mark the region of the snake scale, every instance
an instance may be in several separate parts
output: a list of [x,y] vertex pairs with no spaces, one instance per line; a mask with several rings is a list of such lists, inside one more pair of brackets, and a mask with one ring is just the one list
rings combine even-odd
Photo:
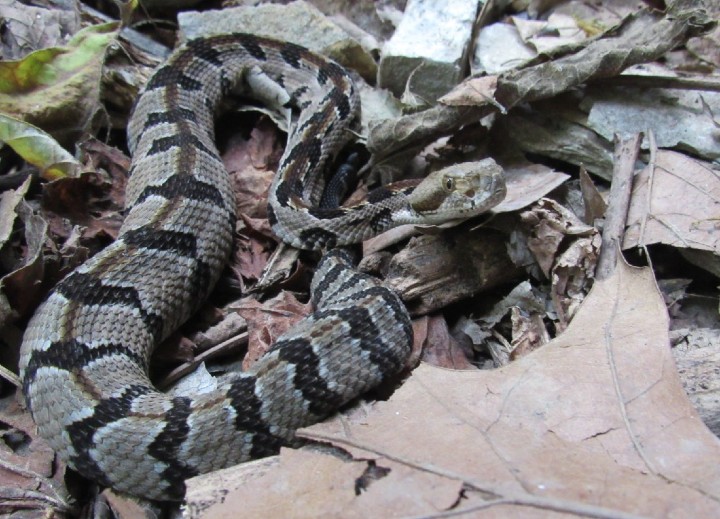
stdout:
[[[318,421],[403,367],[413,339],[410,319],[398,296],[372,277],[355,271],[346,249],[336,247],[355,243],[401,223],[433,223],[483,211],[501,201],[505,191],[500,168],[487,159],[478,173],[435,173],[416,187],[379,188],[354,207],[315,207],[325,188],[328,166],[351,137],[359,119],[359,99],[353,83],[344,68],[297,45],[241,34],[195,39],[182,46],[154,73],[137,102],[127,133],[133,157],[126,197],[126,216],[116,241],[75,270],[56,286],[28,324],[21,351],[20,370],[24,395],[40,434],[69,466],[102,485],[154,500],[182,500],[188,477],[277,452],[281,445],[292,444],[295,429]],[[278,238],[299,248],[329,250],[320,262],[310,290],[317,310],[284,336],[249,371],[218,376],[216,389],[196,395],[163,394],[148,379],[148,362],[155,345],[186,321],[211,292],[231,252],[235,222],[235,201],[230,181],[214,143],[213,119],[222,97],[239,91],[291,111],[294,117],[287,145],[269,195],[269,219]]]

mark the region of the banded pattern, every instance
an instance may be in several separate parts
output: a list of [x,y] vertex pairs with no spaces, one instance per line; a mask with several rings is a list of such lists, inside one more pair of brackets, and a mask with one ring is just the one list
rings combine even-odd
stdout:
[[[316,208],[326,185],[326,166],[347,141],[357,121],[359,104],[352,82],[342,67],[292,44],[239,34],[192,40],[154,73],[138,102],[128,129],[128,142],[134,154],[127,192],[127,215],[116,241],[61,281],[29,323],[21,350],[20,367],[24,395],[40,433],[64,461],[89,478],[122,491],[157,500],[182,500],[187,477],[276,452],[281,445],[291,444],[296,428],[315,422],[401,368],[409,352],[412,336],[409,318],[397,295],[372,278],[356,273],[343,250],[331,251],[321,262],[311,288],[317,311],[280,339],[250,371],[218,378],[216,390],[196,395],[170,395],[155,390],[148,377],[148,361],[155,345],[184,322],[214,287],[230,252],[235,221],[235,204],[230,182],[213,141],[213,113],[224,93],[242,88],[267,102],[268,94],[253,89],[260,78],[277,86],[276,103],[294,111],[296,118],[269,198],[272,225],[280,238],[294,246],[315,249],[353,243],[399,223],[424,222],[411,203],[434,208],[460,194],[447,192],[438,198],[434,189],[383,189],[355,208]],[[497,166],[491,166],[472,186],[458,179],[466,195],[473,194],[472,210],[485,210],[503,197],[504,189]],[[456,181],[445,175],[440,185],[455,186]]]

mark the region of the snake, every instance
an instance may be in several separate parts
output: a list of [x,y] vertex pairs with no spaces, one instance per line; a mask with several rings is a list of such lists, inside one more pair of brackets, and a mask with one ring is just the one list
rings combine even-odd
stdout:
[[[133,155],[126,192],[125,218],[115,241],[59,281],[31,318],[24,334],[19,364],[23,395],[40,435],[66,464],[97,484],[151,500],[182,501],[190,477],[279,452],[280,447],[296,444],[295,431],[325,418],[403,368],[412,344],[411,319],[399,296],[377,279],[356,269],[350,246],[397,225],[435,223],[459,219],[490,209],[506,195],[502,170],[491,158],[437,171],[413,186],[400,183],[374,189],[356,206],[318,206],[340,152],[357,134],[360,117],[359,93],[349,73],[337,63],[294,44],[246,34],[230,34],[192,39],[178,48],[152,75],[137,100],[128,125],[128,145]],[[291,123],[287,143],[268,195],[268,218],[277,237],[290,246],[323,252],[310,288],[315,311],[275,341],[269,351],[248,370],[218,375],[212,388],[190,394],[158,391],[148,377],[150,357],[155,347],[187,320],[209,296],[231,254],[236,218],[236,204],[231,182],[215,144],[214,120],[224,98],[239,94],[286,112]]]

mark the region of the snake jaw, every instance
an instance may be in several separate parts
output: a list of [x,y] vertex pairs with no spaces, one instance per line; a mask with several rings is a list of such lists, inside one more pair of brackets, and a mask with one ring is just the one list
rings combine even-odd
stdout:
[[408,216],[408,223],[425,224],[438,224],[463,218],[468,218],[489,210],[503,200],[506,194],[506,187],[502,169],[493,159],[487,158],[481,161],[456,164],[432,173],[423,180],[408,197],[413,216]]

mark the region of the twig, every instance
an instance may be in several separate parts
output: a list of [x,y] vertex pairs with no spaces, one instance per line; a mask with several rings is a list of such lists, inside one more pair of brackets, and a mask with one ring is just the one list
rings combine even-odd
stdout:
[[593,85],[612,86],[626,86],[642,88],[664,88],[688,90],[696,90],[720,92],[720,81],[715,79],[703,78],[692,78],[661,76],[649,76],[624,74],[615,77],[600,79],[592,82]]
[[19,377],[14,373],[3,366],[0,366],[0,377],[11,383],[20,389],[21,386],[21,382]]
[[596,279],[601,280],[608,278],[614,271],[617,259],[617,255],[621,245],[631,196],[634,168],[643,135],[639,133],[625,140],[616,138],[616,144],[614,156],[614,167],[602,239],[602,243],[596,270]]
[[196,356],[192,361],[186,362],[180,365],[174,369],[157,384],[158,389],[164,389],[168,387],[173,383],[196,369],[201,363],[205,361],[220,355],[231,349],[241,345],[247,344],[249,333],[245,332],[230,338]]

